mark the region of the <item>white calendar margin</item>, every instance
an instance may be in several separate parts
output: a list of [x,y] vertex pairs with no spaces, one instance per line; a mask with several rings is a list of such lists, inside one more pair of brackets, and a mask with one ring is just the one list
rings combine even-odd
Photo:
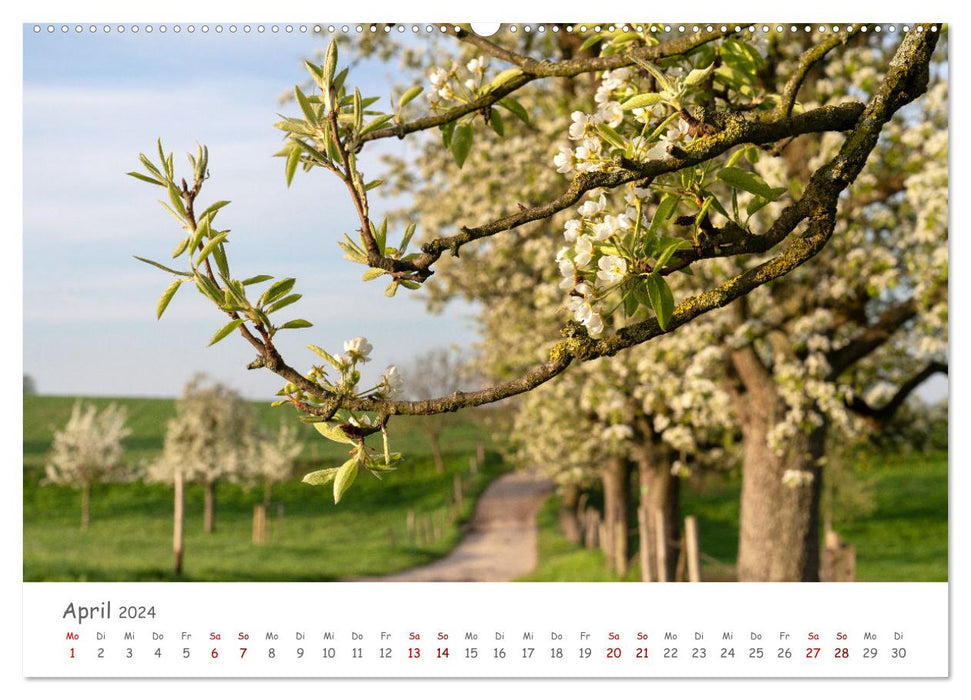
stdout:
[[[153,5],[94,0],[84,3],[82,15],[76,2],[53,0],[41,3],[9,4],[3,9],[4,85],[7,95],[21,95],[22,55],[21,23],[36,20],[158,21],[163,18]],[[957,697],[957,683],[878,680],[860,681],[821,681],[814,683],[793,683],[785,681],[735,681],[729,686],[731,694],[744,693],[749,698],[818,699],[820,693],[877,693],[882,698],[912,698],[924,689],[939,697]],[[956,592],[971,575],[967,557],[960,558],[954,544],[971,536],[961,510],[950,508],[951,656],[955,659],[971,658],[971,648],[961,632],[969,629],[966,604]],[[400,2],[374,0],[366,5],[327,6],[327,21],[455,18],[457,7],[441,0],[424,3],[420,8],[409,5],[402,19]],[[583,21],[591,6],[560,6],[555,18],[539,6],[512,0],[495,0],[459,10],[471,19],[481,21]],[[0,663],[4,685],[18,695],[36,698],[62,698],[66,692],[63,683],[28,682],[21,676],[22,640],[10,628],[15,615],[8,615],[7,634],[0,636]],[[267,20],[266,4],[219,1],[204,6],[190,0],[170,0],[165,4],[167,18],[205,22],[220,17],[236,21]],[[528,681],[477,683],[444,680],[439,682],[416,682],[403,685],[409,695],[419,690],[423,697],[495,697],[495,693],[513,690],[534,695],[541,688]],[[128,698],[137,693],[142,700],[171,699],[172,684],[147,684],[136,681],[87,681],[85,689],[100,698]],[[937,0],[925,0],[916,7],[912,2],[881,6],[890,19],[907,18],[917,9],[927,21],[943,18],[963,28],[968,10]],[[952,340],[956,356],[967,356],[969,319],[971,278],[958,276],[952,284],[958,298],[953,308]],[[860,6],[834,0],[819,0],[800,8],[798,17],[777,17],[781,21],[860,21]],[[312,681],[265,683],[229,679],[219,684],[220,693],[239,698],[263,698],[274,689],[294,692],[321,688]],[[4,482],[5,528],[12,542],[22,541],[21,471],[10,469]],[[725,13],[724,3],[702,0],[691,5],[671,4],[652,8],[660,14],[651,21],[705,21]],[[22,110],[10,108],[0,115],[5,133],[3,156],[9,172],[22,172],[20,142]],[[2,589],[7,610],[12,612],[22,597],[22,558],[16,550],[2,560]],[[725,688],[719,682],[654,681],[649,686],[652,692],[673,692],[682,698],[710,696]],[[21,299],[20,244],[15,242],[6,252],[2,285],[7,299]],[[952,425],[969,414],[967,386],[959,365],[951,369]],[[20,406],[11,401],[16,419],[3,423],[8,465],[20,463]],[[22,231],[22,184],[17,182],[2,193],[11,232]],[[593,684],[573,681],[543,681],[543,692],[556,692],[558,698],[589,697]],[[952,191],[959,191],[966,165],[971,157],[966,140],[952,141]],[[390,692],[388,682],[332,681],[326,685],[327,692]],[[0,350],[9,368],[3,379],[6,397],[17,397],[20,378],[15,373],[15,343]],[[780,11],[777,1],[753,0],[745,2],[745,16],[768,18]],[[320,4],[299,0],[289,3],[287,9],[298,21],[321,13]],[[955,464],[970,453],[970,435],[951,430]],[[957,504],[969,495],[967,476],[956,469],[951,475],[951,488]],[[967,90],[954,90],[951,114],[971,115]],[[611,5],[624,17],[643,10],[643,3],[619,0]],[[613,681],[609,686],[612,692],[643,692],[639,681]],[[203,681],[178,682],[178,692],[212,690],[211,684]],[[951,48],[951,66],[969,64],[958,41]],[[968,218],[957,201],[951,203],[951,221],[964,223]],[[952,256],[961,249],[960,262],[968,260],[968,247],[952,241]],[[965,664],[952,667],[952,681],[969,675]],[[21,326],[21,304],[13,305],[11,326]]]
[[[944,677],[948,675],[948,583],[760,584],[521,583],[500,585],[475,583],[183,583],[28,583],[24,584],[25,646],[24,674],[30,677],[458,677]],[[134,620],[118,619],[126,607],[151,609],[155,616]],[[95,618],[79,622],[73,615],[82,606],[93,608]],[[878,648],[877,658],[864,659],[863,647]],[[836,648],[848,648],[849,659],[834,658]],[[906,658],[892,658],[891,649],[903,647]],[[791,650],[791,658],[776,658],[779,647]],[[693,648],[706,648],[705,658],[692,658]],[[761,658],[749,658],[749,649],[762,649]],[[322,657],[323,648],[334,649],[336,658]],[[730,658],[719,657],[722,647],[734,650]],[[665,658],[665,649],[677,649],[677,658]],[[819,650],[814,658],[806,659],[807,647]],[[467,648],[476,648],[477,658],[467,658]],[[637,658],[637,648],[646,648],[646,658]],[[380,648],[389,649],[389,658],[380,657]],[[562,658],[552,658],[553,649],[561,649]],[[579,656],[580,648],[591,650],[586,658]]]

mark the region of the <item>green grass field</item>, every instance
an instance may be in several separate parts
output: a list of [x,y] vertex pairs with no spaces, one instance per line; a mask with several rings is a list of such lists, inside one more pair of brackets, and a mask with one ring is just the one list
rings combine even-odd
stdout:
[[[418,430],[417,418],[401,417],[391,422],[392,444],[409,458],[406,465],[380,482],[364,473],[338,506],[333,505],[331,489],[310,487],[296,481],[276,487],[268,520],[269,544],[251,545],[252,510],[262,494],[227,483],[217,487],[217,531],[209,535],[202,532],[202,487],[187,487],[185,581],[327,580],[377,575],[427,563],[445,554],[461,540],[463,523],[471,514],[472,500],[503,467],[493,452],[476,478],[467,475],[465,507],[434,544],[419,546],[407,540],[407,511],[444,517],[455,473],[466,473],[478,442],[488,443],[485,430],[462,414],[450,417],[451,424],[443,438],[448,473],[441,477],[433,469],[426,437]],[[91,529],[85,534],[79,530],[80,506],[77,490],[40,484],[53,430],[68,419],[74,398],[24,397],[24,580],[173,580],[171,545],[172,491],[167,486],[136,484],[97,485],[92,492]],[[851,479],[865,486],[870,507],[861,512],[845,508],[835,513],[835,528],[857,551],[859,581],[947,581],[947,453],[893,457],[878,454],[862,457],[850,472]],[[683,488],[683,512],[698,517],[705,579],[730,580],[737,551],[739,477],[714,476]],[[556,500],[552,499],[540,513],[539,566],[525,581],[617,581],[605,567],[602,552],[573,546],[558,533]],[[175,412],[171,399],[119,399],[128,410],[132,434],[126,441],[126,457],[134,463],[149,460],[160,451],[166,422]],[[300,437],[306,444],[298,473],[341,462],[342,447],[322,439],[307,425]],[[273,430],[281,419],[294,419],[290,410],[254,404],[264,425]],[[626,580],[639,580],[635,565]],[[106,405],[110,399],[94,399],[95,404]]]
[[[500,460],[490,451],[485,466],[476,476],[468,475],[470,457],[480,441],[488,442],[484,430],[464,416],[454,416],[442,439],[448,473],[439,476],[433,467],[426,438],[418,429],[416,418],[398,417],[390,423],[393,448],[404,453],[409,461],[381,481],[363,473],[339,505],[334,506],[331,488],[300,484],[299,474],[320,467],[340,464],[342,447],[321,438],[309,425],[301,436],[306,442],[296,481],[276,486],[267,520],[269,542],[259,547],[251,543],[253,506],[261,501],[262,491],[221,483],[217,489],[216,532],[209,534],[202,532],[202,489],[197,486],[187,486],[184,581],[319,581],[378,575],[430,562],[452,549],[462,536],[462,524],[470,517],[473,499],[501,469]],[[79,529],[80,504],[77,490],[41,484],[44,461],[54,429],[68,420],[74,398],[27,396],[24,400],[24,581],[172,580],[172,488],[139,483],[99,485],[92,489],[90,530],[84,534]],[[128,410],[132,434],[126,441],[126,458],[135,463],[153,458],[161,448],[166,422],[175,412],[171,399],[119,399]],[[407,538],[407,512],[439,518],[442,535],[434,544],[418,546]],[[465,503],[453,523],[444,524],[456,474],[465,474]],[[293,419],[292,410],[256,405],[261,421],[272,430],[283,419]],[[110,399],[94,399],[101,406]]]
[[[871,504],[865,513],[855,513],[848,509],[834,513],[834,527],[846,542],[857,547],[857,579],[861,581],[948,581],[948,461],[946,452],[927,455],[918,454],[896,457],[878,454],[861,457],[850,475],[866,487]],[[738,543],[739,482],[737,476],[708,478],[701,486],[687,486],[682,489],[682,507],[684,515],[694,515],[698,518],[703,575],[706,580],[730,580],[733,576]],[[539,567],[523,581],[585,581],[620,580],[605,569],[605,559],[600,550],[588,550],[569,543],[558,531],[556,497],[551,498],[539,515]],[[626,580],[639,580],[639,567],[635,564]]]

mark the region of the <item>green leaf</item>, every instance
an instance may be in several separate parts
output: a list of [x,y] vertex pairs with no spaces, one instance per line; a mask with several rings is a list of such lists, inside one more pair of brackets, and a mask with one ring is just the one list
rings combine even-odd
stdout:
[[754,196],[747,206],[746,209],[747,214],[750,218],[752,216],[770,203],[769,200],[759,196]]
[[295,278],[286,278],[273,284],[265,291],[260,300],[259,305],[263,305],[268,304],[285,295],[292,289],[295,283]]
[[659,270],[670,260],[674,253],[681,249],[691,247],[691,245],[688,241],[682,240],[678,240],[672,243],[668,243],[663,249],[658,258],[658,259],[654,269]]
[[662,330],[666,330],[674,309],[673,296],[669,287],[665,279],[658,274],[652,273],[646,279],[646,284],[648,296],[652,307]]
[[671,93],[675,92],[673,85],[655,65],[643,59],[632,55],[634,62],[650,73],[655,79],[662,90]]
[[318,117],[314,108],[307,97],[300,88],[299,86],[294,86],[294,94],[299,105],[307,121],[315,126],[319,124]]
[[627,144],[620,134],[606,123],[600,123],[595,126],[596,129],[603,139],[616,148],[623,150],[627,147]]
[[178,258],[187,249],[189,242],[189,238],[190,237],[186,236],[178,243],[172,254],[172,259]]
[[311,75],[318,87],[324,88],[323,79],[323,75],[321,67],[314,64],[308,61],[303,61],[306,68]]
[[206,216],[199,220],[195,231],[189,244],[189,250],[194,253],[202,243],[202,241],[211,236],[210,216]]
[[510,68],[500,72],[494,77],[490,83],[489,88],[491,90],[499,87],[516,77],[522,74],[522,70],[518,68]]
[[369,281],[377,278],[385,274],[385,270],[378,268],[369,268],[362,276],[362,281]]
[[645,93],[633,96],[621,104],[621,108],[626,111],[638,108],[650,107],[663,101],[663,97],[657,93]]
[[302,479],[303,482],[313,486],[318,486],[325,485],[334,479],[337,473],[341,469],[338,467],[331,468],[327,468],[307,473]]
[[302,294],[294,294],[285,297],[269,306],[265,311],[267,314],[271,314],[294,303],[302,298]]
[[227,238],[229,232],[223,232],[211,238],[196,257],[196,264],[199,265],[212,253],[215,248]]
[[455,130],[456,124],[454,121],[450,121],[440,127],[442,134],[443,144],[445,148],[450,148],[453,135]]
[[242,285],[247,286],[257,284],[274,278],[270,275],[257,275],[246,279],[242,281]]
[[397,291],[399,284],[400,283],[396,280],[389,283],[385,291],[385,296],[390,297],[394,297]]
[[489,123],[490,127],[500,136],[504,136],[504,124],[500,112],[494,109],[490,110]]
[[597,32],[588,37],[581,45],[578,50],[578,53],[590,48],[604,39],[607,34],[604,32]]
[[706,78],[711,74],[714,69],[714,63],[712,63],[704,68],[691,70],[685,79],[684,84],[688,86],[695,86],[705,81]]
[[140,153],[139,158],[141,162],[148,172],[153,175],[158,179],[164,181],[166,178],[162,173],[144,154]]
[[385,114],[381,114],[363,127],[360,131],[360,135],[365,135],[382,127],[392,121],[393,117],[392,115]]
[[156,179],[134,171],[126,173],[128,175],[145,182],[156,185],[166,187],[166,184],[160,180]]
[[301,157],[302,151],[299,147],[296,147],[291,150],[287,157],[285,168],[285,173],[287,186],[290,186]]
[[665,194],[654,213],[649,229],[650,233],[656,233],[664,222],[669,219],[674,212],[680,200],[678,196],[670,194]]
[[209,347],[218,342],[226,337],[235,330],[243,323],[243,319],[233,319],[217,331],[208,343]]
[[333,82],[338,58],[338,48],[336,38],[329,43],[325,53],[325,59],[321,69],[322,86],[326,91]]
[[170,183],[166,185],[172,205],[175,211],[179,213],[184,219],[186,216],[186,211],[182,197],[178,189]]
[[307,345],[306,347],[323,358],[336,369],[341,369],[342,365],[336,358],[329,353],[318,346],[314,345]]
[[359,89],[355,86],[353,103],[354,117],[354,130],[360,132],[363,124],[364,108],[362,101],[362,96]]
[[296,320],[289,321],[278,327],[278,330],[291,329],[299,329],[312,327],[314,325],[312,323],[304,319],[294,319]]
[[505,97],[497,103],[512,113],[524,123],[529,124],[529,115],[523,106],[515,99],[511,97]]
[[202,294],[218,305],[222,305],[224,301],[222,294],[216,286],[208,277],[198,272],[194,277],[197,287]]
[[736,167],[725,167],[718,174],[719,179],[734,187],[762,197],[770,201],[774,201],[785,192],[785,188],[772,188],[756,173]]
[[456,126],[451,142],[450,149],[459,168],[462,168],[470,152],[474,136],[474,130],[471,123],[465,123]]
[[356,444],[355,439],[347,435],[341,428],[338,423],[324,422],[317,422],[313,423],[313,427],[323,436],[329,440],[353,445]]
[[164,291],[159,300],[157,307],[157,319],[160,319],[172,298],[178,290],[183,280],[179,279],[175,279]]
[[401,242],[400,247],[400,251],[403,253],[406,249],[415,232],[417,224],[415,223],[410,223],[406,229]]
[[192,272],[176,270],[165,266],[159,263],[146,258],[143,258],[139,256],[133,256],[135,259],[151,265],[169,273],[181,276],[190,277],[194,276]]
[[380,225],[377,229],[374,236],[379,251],[382,256],[385,252],[387,235],[388,221],[387,217],[385,217]]
[[334,486],[334,498],[335,504],[339,503],[342,496],[353,483],[357,476],[359,469],[359,460],[356,455],[341,466],[335,477]]
[[230,276],[228,262],[224,245],[220,244],[212,250],[212,256],[216,263],[218,270],[223,278],[228,280]]
[[409,103],[422,93],[423,87],[419,85],[416,85],[407,90],[400,98],[398,103],[399,111],[402,109]]

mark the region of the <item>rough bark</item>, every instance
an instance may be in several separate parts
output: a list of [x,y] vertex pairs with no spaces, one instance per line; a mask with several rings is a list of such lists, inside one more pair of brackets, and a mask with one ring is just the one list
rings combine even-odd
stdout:
[[[655,573],[656,580],[674,581],[681,547],[680,479],[671,473],[671,455],[665,446],[648,437],[640,451],[638,461],[638,470],[640,491],[639,496],[640,506],[647,514],[648,531],[663,524],[663,540],[665,544],[665,574],[662,578]],[[655,532],[649,542],[644,542],[642,533],[642,548],[646,545],[653,551],[655,542],[660,539]],[[652,562],[658,561],[655,551]]]
[[209,533],[214,532],[215,526],[215,481],[208,481],[205,483],[204,512],[204,532]]
[[[819,509],[822,481],[821,460],[824,455],[826,424],[808,434],[798,433],[790,442],[781,456],[768,446],[768,433],[784,417],[786,408],[771,378],[750,347],[733,353],[734,366],[744,387],[740,413],[744,444],[738,565],[738,580],[743,581],[819,581]],[[783,477],[787,470],[808,473],[812,478],[808,483],[784,484]]]
[[627,459],[619,457],[610,457],[605,466],[602,475],[604,498],[604,522],[608,540],[606,550],[609,567],[621,576],[626,576],[629,557],[628,530],[631,477],[631,464]]

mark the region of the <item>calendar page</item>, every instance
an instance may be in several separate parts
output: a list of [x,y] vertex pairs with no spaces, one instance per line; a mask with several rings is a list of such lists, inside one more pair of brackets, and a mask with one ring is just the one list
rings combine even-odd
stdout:
[[244,693],[267,692],[238,679],[456,679],[459,693],[474,679],[675,679],[816,679],[948,679],[952,671],[949,577],[949,30],[943,23],[653,22],[639,10],[620,22],[570,22],[128,21],[84,17],[22,23],[23,160],[22,674],[30,691],[59,692],[103,679],[216,679]]

